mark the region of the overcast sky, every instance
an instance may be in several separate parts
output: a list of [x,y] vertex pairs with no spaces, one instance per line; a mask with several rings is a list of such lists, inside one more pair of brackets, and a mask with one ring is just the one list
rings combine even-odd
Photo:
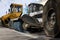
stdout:
[[0,17],[6,14],[6,10],[8,13],[8,9],[11,7],[9,7],[11,3],[22,4],[23,4],[24,8],[26,3],[27,6],[29,3],[43,3],[43,5],[46,0],[0,0]]

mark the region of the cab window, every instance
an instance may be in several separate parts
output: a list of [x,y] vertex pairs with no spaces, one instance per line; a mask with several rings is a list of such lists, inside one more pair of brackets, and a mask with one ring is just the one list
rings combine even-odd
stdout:
[[22,8],[20,7],[12,7],[11,10],[13,12],[21,12],[22,10]]

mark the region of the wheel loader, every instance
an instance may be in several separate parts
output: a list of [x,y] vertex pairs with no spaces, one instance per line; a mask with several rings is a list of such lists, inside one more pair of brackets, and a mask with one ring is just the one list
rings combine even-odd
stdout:
[[60,0],[48,0],[44,6],[43,9],[43,22],[44,30],[47,36],[52,37],[59,37],[60,33]]
[[[9,22],[12,21],[17,20],[21,17],[22,13],[23,5],[21,4],[16,4],[12,3],[10,6],[9,13],[8,13],[5,15],[1,17],[2,25],[6,27],[9,27],[11,23]],[[9,25],[9,23],[10,23],[10,24]]]
[[30,32],[36,32],[41,31],[42,27],[42,17],[43,9],[43,5],[42,4],[34,3],[30,3],[28,6],[28,14],[26,14],[22,16],[22,20],[24,21],[23,25],[23,29]]

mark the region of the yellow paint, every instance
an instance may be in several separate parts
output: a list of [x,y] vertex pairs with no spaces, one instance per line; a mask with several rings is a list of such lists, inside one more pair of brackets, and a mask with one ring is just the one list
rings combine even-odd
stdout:
[[22,12],[22,5],[20,4],[12,4],[10,5],[11,9],[13,6],[14,8],[18,6],[21,7],[21,11],[20,12],[16,12],[14,11],[7,14],[3,16],[1,17],[3,18],[1,18],[5,25],[5,20],[8,20],[8,17],[10,19],[19,18],[21,16]]

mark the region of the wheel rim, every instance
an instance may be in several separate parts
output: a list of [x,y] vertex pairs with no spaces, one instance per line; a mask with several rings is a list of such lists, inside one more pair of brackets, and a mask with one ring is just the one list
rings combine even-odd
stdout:
[[50,17],[49,15],[46,23],[46,29],[48,30],[44,30],[48,32],[45,32],[48,34],[46,35],[53,36],[54,36],[54,29],[56,22],[55,12],[52,12],[50,15]]
[[24,23],[23,24],[23,29],[26,30],[27,30],[28,26],[28,24]]

